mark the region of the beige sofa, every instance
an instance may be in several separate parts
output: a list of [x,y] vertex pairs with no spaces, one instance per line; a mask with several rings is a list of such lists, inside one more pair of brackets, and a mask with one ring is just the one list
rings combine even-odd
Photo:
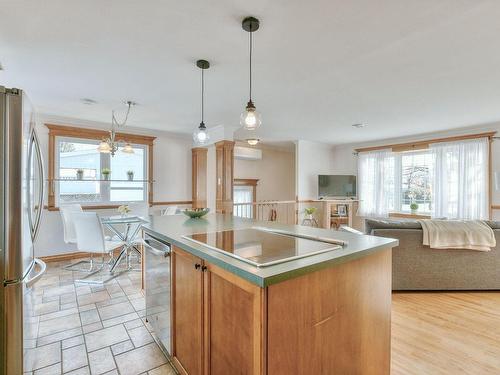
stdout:
[[422,245],[422,230],[420,225],[417,221],[407,220],[381,220],[367,219],[365,225],[366,233],[378,236],[399,239],[399,245],[393,249],[392,280],[393,290],[397,291],[410,290],[500,290],[500,222],[487,222],[494,231],[498,245],[489,252],[483,252],[467,250],[436,250]]

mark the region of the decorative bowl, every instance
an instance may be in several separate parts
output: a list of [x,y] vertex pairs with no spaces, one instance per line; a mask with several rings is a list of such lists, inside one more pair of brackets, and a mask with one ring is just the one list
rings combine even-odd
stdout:
[[186,209],[182,211],[185,215],[191,218],[200,218],[207,214],[208,213],[210,209],[208,208],[195,208],[191,209]]

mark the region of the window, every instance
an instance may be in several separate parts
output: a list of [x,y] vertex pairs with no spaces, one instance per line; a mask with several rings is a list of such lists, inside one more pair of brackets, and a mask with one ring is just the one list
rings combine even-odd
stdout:
[[[488,168],[489,140],[486,136],[451,142],[436,142],[429,144],[425,150],[393,152],[391,148],[360,152],[358,162],[358,187],[360,202],[359,216],[388,216],[390,212],[425,214],[434,217],[443,217],[451,219],[485,219],[489,218],[488,201]],[[417,208],[412,211],[411,204],[416,204]]]
[[[146,202],[147,194],[146,172],[147,164],[147,150],[145,145],[133,145],[134,153],[130,154],[121,152],[121,147],[112,158],[110,154],[97,152],[99,141],[61,137],[56,137],[57,150],[56,159],[56,172],[58,204],[64,203],[101,204],[118,204],[126,202]],[[106,168],[112,170],[108,181],[104,180],[102,171]],[[128,171],[134,172],[132,181],[128,181]],[[77,177],[77,171],[83,171],[82,177]]]
[[[102,207],[115,207],[123,203],[132,202],[147,202],[152,203],[152,176],[148,175],[152,168],[151,156],[154,137],[140,136],[119,133],[119,140],[125,140],[133,145],[134,153],[123,153],[120,147],[113,157],[109,154],[97,152],[97,148],[102,138],[108,134],[104,131],[78,128],[55,125],[45,125],[50,129],[49,136],[49,188],[48,207],[55,209],[59,204],[70,203],[79,203],[85,206]],[[104,168],[111,171],[108,180],[103,174]]]
[[409,152],[400,154],[401,162],[401,167],[400,171],[401,179],[400,198],[401,196],[400,204],[395,207],[398,212],[411,212],[410,204],[415,203],[418,205],[417,213],[428,214],[431,212],[431,183],[433,160],[433,154],[429,151],[421,151],[419,152]]
[[255,218],[255,211],[254,204],[256,201],[256,190],[258,182],[258,179],[238,179],[238,178],[233,181],[234,184],[233,189],[233,204],[234,202],[233,212],[234,216],[249,218]]

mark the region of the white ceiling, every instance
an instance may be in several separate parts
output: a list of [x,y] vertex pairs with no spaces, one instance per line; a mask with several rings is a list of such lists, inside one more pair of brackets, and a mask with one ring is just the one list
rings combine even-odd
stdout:
[[[129,98],[141,104],[132,111],[130,125],[189,134],[199,122],[199,70],[194,64],[197,58],[207,58],[213,65],[206,74],[206,122],[209,127],[217,125],[236,126],[247,99],[247,64],[248,34],[239,26],[243,17],[251,14],[261,19],[261,28],[255,35],[254,96],[257,107],[264,115],[259,137],[270,140],[304,139],[336,143],[365,141],[500,121],[500,1],[462,0],[267,0],[172,1],[102,0],[71,1],[65,0],[0,1],[0,21],[0,85],[20,87],[27,90],[40,112],[97,121],[109,121],[111,108],[122,108],[120,102]],[[80,98],[92,98],[99,103],[91,106],[81,103]],[[352,128],[351,124],[362,122],[368,126],[361,129]]]

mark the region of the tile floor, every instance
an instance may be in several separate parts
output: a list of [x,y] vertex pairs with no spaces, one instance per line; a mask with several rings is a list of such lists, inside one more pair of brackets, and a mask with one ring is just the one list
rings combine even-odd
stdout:
[[25,296],[25,375],[57,375],[61,374],[82,375],[115,374],[128,375],[170,375],[176,373],[156,343],[151,328],[145,321],[145,301],[141,289],[140,272],[126,272],[102,285],[88,285],[75,282],[83,274],[63,269],[67,262],[48,263],[46,273]]

